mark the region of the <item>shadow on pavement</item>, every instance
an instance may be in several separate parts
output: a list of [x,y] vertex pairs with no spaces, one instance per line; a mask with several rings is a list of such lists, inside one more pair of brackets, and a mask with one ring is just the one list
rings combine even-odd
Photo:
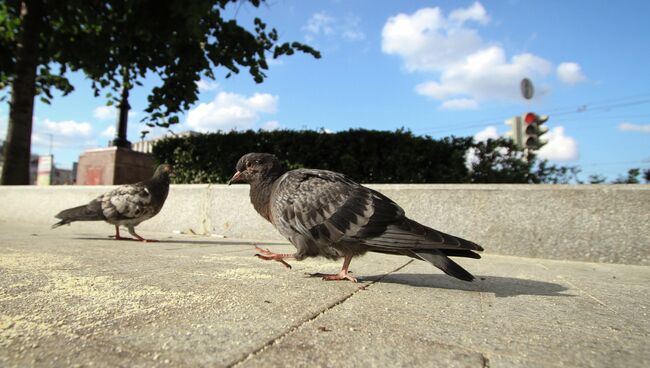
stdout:
[[[230,241],[221,239],[209,240],[180,240],[168,239],[152,238],[157,241],[146,243],[151,245],[160,244],[171,244],[200,245],[209,245],[213,246],[226,245],[249,245],[252,247],[263,244],[263,242],[241,241],[242,240],[234,241]],[[113,236],[102,237],[84,236],[76,237],[74,239],[83,240],[114,240]],[[131,239],[135,243],[139,243],[135,239]],[[278,245],[276,244],[268,244],[271,245]],[[268,246],[265,243],[264,246]]]
[[558,284],[548,282],[514,278],[509,277],[487,276],[477,276],[473,282],[465,282],[454,279],[449,276],[440,274],[423,274],[401,273],[400,274],[378,275],[360,277],[358,281],[377,281],[381,283],[388,283],[431,288],[461,290],[473,292],[481,292],[492,293],[497,297],[509,297],[523,295],[530,295],[568,297],[575,296],[570,294],[561,294],[569,288]]

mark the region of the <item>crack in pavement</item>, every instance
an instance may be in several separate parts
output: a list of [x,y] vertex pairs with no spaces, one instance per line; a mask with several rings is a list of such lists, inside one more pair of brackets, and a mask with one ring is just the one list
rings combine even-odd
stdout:
[[360,286],[355,290],[349,294],[345,295],[324,308],[305,319],[296,323],[280,334],[268,341],[259,348],[253,351],[241,359],[231,364],[227,365],[229,367],[235,367],[243,363],[257,355],[264,352],[268,348],[275,344],[280,342],[285,338],[296,331],[302,326],[316,319],[339,305],[340,305],[348,300],[359,292],[365,290],[374,284],[379,282],[389,275],[399,271],[413,262],[415,260],[409,260],[408,262],[383,275],[379,278],[371,281],[367,284]]

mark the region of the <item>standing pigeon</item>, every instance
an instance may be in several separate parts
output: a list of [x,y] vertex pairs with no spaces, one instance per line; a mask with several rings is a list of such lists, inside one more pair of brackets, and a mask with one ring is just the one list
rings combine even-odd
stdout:
[[102,195],[87,204],[61,211],[55,217],[62,220],[51,226],[55,228],[76,221],[105,221],[115,226],[116,233],[115,240],[133,240],[135,239],[120,237],[119,226],[126,226],[130,234],[140,241],[146,242],[157,241],[144,239],[136,233],[134,227],[144,221],[153,217],[161,210],[169,192],[170,176],[173,172],[171,164],[164,164],[158,166],[154,174],[150,179],[134,184],[121,185],[113,190]]
[[298,249],[295,254],[277,254],[257,248],[259,258],[278,261],[290,267],[283,259],[301,260],[307,257],[323,256],[331,259],[344,258],[342,270],[337,274],[313,274],[327,280],[357,280],[349,274],[348,269],[351,259],[368,251],[388,254],[403,255],[429,262],[451,276],[468,282],[475,278],[447,256],[481,258],[475,251],[483,251],[482,247],[474,243],[427,227],[407,218],[402,208],[384,195],[359,184],[342,174],[325,170],[301,169],[286,171],[274,155],[265,153],[250,153],[241,157],[236,166],[236,172],[228,183],[245,182],[250,183],[250,199],[257,212],[268,221]]

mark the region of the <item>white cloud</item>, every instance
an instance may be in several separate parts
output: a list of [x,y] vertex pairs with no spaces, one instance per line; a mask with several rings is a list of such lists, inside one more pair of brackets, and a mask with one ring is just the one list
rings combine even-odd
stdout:
[[[495,139],[499,138],[496,126],[489,126],[475,134],[473,138],[475,142],[485,142],[489,139]],[[479,163],[479,159],[477,153],[477,148],[471,147],[466,151],[465,160],[465,166],[471,170],[473,166]],[[506,155],[508,150],[504,147],[499,147],[495,149],[502,153],[500,154]]]
[[365,33],[361,29],[361,20],[358,16],[348,15],[344,17],[344,18],[339,31],[341,33],[341,37],[349,41],[360,41],[366,39]]
[[484,142],[488,140],[489,139],[497,139],[499,136],[497,132],[497,130],[495,126],[488,126],[483,130],[475,134],[473,138],[475,142]]
[[542,79],[550,75],[553,70],[552,63],[539,56],[529,53],[516,54],[508,58],[504,49],[497,44],[485,42],[473,26],[489,24],[490,18],[481,3],[475,2],[470,7],[452,10],[447,17],[439,7],[421,9],[411,14],[399,14],[389,18],[385,23],[382,33],[382,51],[387,54],[396,55],[401,58],[405,69],[410,72],[432,72],[438,75],[436,79],[423,82],[416,86],[416,93],[444,102],[441,107],[459,106],[457,100],[474,100],[476,108],[480,102],[490,100],[521,100],[519,85],[522,78]]
[[560,80],[565,83],[570,85],[574,85],[587,79],[582,72],[579,64],[571,62],[565,62],[558,65],[557,70],[557,75]]
[[465,164],[466,168],[470,170],[472,169],[474,165],[478,164],[480,161],[477,152],[478,151],[475,147],[471,147],[466,151],[465,160]]
[[90,137],[92,134],[92,127],[89,123],[85,122],[78,122],[71,120],[57,122],[45,119],[42,125],[44,132],[54,134],[54,135],[72,138],[73,137]]
[[315,35],[328,35],[333,34],[334,30],[333,26],[335,22],[335,19],[327,14],[326,12],[322,11],[313,14],[307,22],[307,24],[302,28],[310,34]]
[[[277,107],[278,97],[269,94],[265,94],[255,93],[254,95],[246,100],[246,104],[247,104],[253,109],[257,111],[268,113],[272,114],[277,112]],[[236,97],[239,98],[240,96]]]
[[[104,105],[96,107],[93,111],[93,116],[100,120],[113,120],[117,119],[118,112],[118,108],[114,106],[109,106]],[[130,110],[128,114],[129,117],[134,117],[138,115],[138,112]]]
[[200,92],[201,91],[211,91],[216,90],[219,86],[219,84],[215,82],[208,80],[204,79],[200,79],[196,84]]
[[48,119],[40,120],[34,116],[34,127],[32,135],[32,146],[36,146],[47,147],[51,144],[53,148],[74,147],[89,147],[97,145],[93,134],[93,129],[90,123],[84,122],[78,122],[73,120],[57,121],[53,121]]
[[477,22],[481,24],[487,24],[490,19],[485,9],[479,2],[475,2],[473,5],[468,8],[457,9],[451,12],[449,16],[449,19],[459,24],[461,24],[467,21],[472,20]]
[[579,156],[577,141],[573,138],[565,135],[564,127],[561,126],[553,128],[550,132],[547,133],[546,138],[549,142],[538,151],[537,152],[539,158],[544,159],[562,161],[576,160]]
[[633,132],[650,133],[650,124],[641,125],[637,124],[627,123],[623,123],[619,124],[619,130],[629,132]]
[[476,51],[481,47],[482,41],[476,30],[461,27],[464,23],[449,22],[438,7],[421,9],[410,15],[401,13],[388,19],[382,31],[382,52],[389,54],[395,54],[402,57],[407,71],[438,71]]
[[117,110],[112,106],[108,106],[102,105],[104,106],[99,106],[94,109],[93,112],[93,116],[98,119],[102,120],[115,119],[117,115]]
[[334,37],[339,37],[348,41],[360,41],[366,38],[365,34],[361,29],[361,19],[353,15],[347,15],[340,19],[336,18],[323,11],[312,14],[303,29],[306,33],[305,38],[312,43],[317,36]]
[[463,110],[474,109],[478,108],[478,102],[472,99],[462,98],[453,99],[447,100],[442,103],[440,107],[447,110]]
[[109,126],[101,132],[101,135],[102,137],[113,138],[116,136],[116,129],[114,125],[111,125]]
[[551,65],[548,61],[531,54],[523,54],[515,55],[510,61],[506,60],[504,50],[499,47],[490,47],[478,51],[466,57],[463,61],[450,65],[441,72],[439,81],[429,81],[416,86],[416,90],[419,94],[439,100],[443,100],[460,96],[470,96],[476,100],[516,100],[520,98],[519,82],[526,76],[544,76],[549,74],[551,70]]
[[251,129],[260,119],[260,113],[274,114],[277,110],[277,105],[280,97],[272,95],[256,93],[252,96],[248,97],[234,93],[220,92],[211,103],[202,103],[188,112],[187,119],[187,125],[193,129],[201,132],[236,129]]

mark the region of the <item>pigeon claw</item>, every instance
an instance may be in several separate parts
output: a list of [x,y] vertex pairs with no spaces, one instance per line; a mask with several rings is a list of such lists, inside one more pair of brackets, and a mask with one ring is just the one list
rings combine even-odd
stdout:
[[278,254],[274,253],[267,249],[263,249],[256,246],[255,247],[256,251],[260,252],[254,255],[260,259],[267,260],[271,260],[276,261],[280,263],[289,269],[292,269],[292,266],[282,259],[287,255],[282,254]]
[[358,282],[357,278],[354,277],[349,274],[352,272],[343,272],[343,271],[337,274],[333,274],[315,273],[309,274],[310,277],[320,277],[323,279],[321,280],[330,281],[335,281],[348,280],[353,282],[356,283]]
[[133,238],[128,237],[116,236],[110,236],[108,237],[115,239],[113,240],[128,241],[133,241],[138,240]]

